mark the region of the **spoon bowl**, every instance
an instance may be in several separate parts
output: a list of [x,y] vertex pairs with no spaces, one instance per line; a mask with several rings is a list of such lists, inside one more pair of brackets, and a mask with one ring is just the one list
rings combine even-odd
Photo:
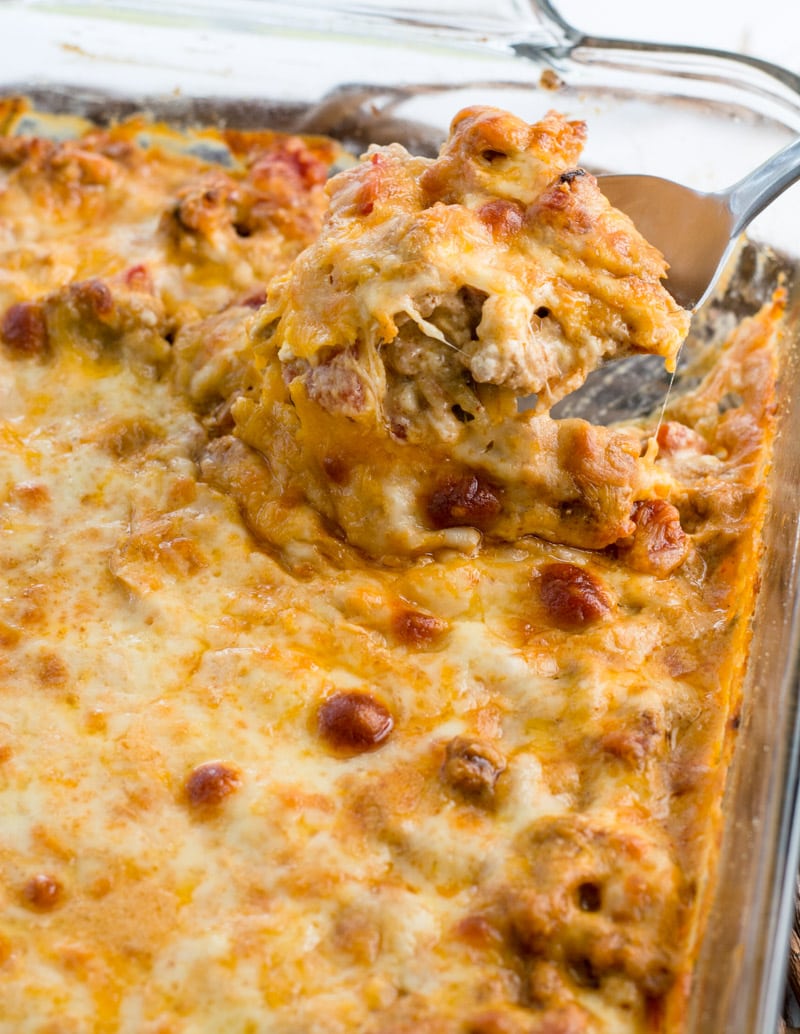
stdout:
[[643,236],[661,251],[670,266],[665,286],[684,309],[696,310],[713,288],[737,239],[757,215],[800,177],[800,138],[776,154],[728,189],[717,193],[704,193],[663,178],[647,175],[605,175],[598,177],[600,189],[614,206],[629,216]]

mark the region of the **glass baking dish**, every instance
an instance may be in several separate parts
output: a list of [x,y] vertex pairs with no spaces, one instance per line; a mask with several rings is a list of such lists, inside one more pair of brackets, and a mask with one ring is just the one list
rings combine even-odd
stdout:
[[[405,4],[402,10],[379,0],[312,4],[251,0],[115,3],[6,0],[0,6],[0,94],[27,94],[40,109],[106,121],[143,108],[181,125],[210,122],[333,134],[355,149],[396,139],[423,153],[434,153],[454,112],[469,103],[496,104],[532,121],[552,107],[590,124],[584,160],[589,169],[657,173],[709,191],[729,185],[800,132],[800,78],[770,65],[717,52],[588,38],[566,23],[547,2]],[[782,998],[797,858],[798,634],[798,515],[800,511],[800,367],[798,363],[800,189],[785,193],[752,227],[751,239],[775,249],[776,259],[748,272],[746,254],[732,302],[743,311],[756,308],[780,268],[788,280],[790,311],[770,512],[741,729],[727,791],[726,818],[717,884],[693,989],[688,1032],[743,1034],[776,1029]],[[636,394],[639,407],[662,399],[666,384],[656,376],[650,392],[621,392],[615,380],[607,416],[631,415],[618,401]]]

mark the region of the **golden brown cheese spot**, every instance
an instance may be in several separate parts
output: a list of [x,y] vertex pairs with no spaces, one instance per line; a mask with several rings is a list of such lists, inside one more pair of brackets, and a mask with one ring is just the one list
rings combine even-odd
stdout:
[[505,758],[497,748],[490,744],[474,738],[459,736],[448,742],[442,769],[442,778],[446,785],[473,803],[489,806],[493,803],[497,780],[506,768]]
[[239,789],[242,781],[239,772],[230,765],[221,761],[210,761],[197,766],[187,777],[184,787],[185,799],[192,809],[200,813],[218,806]]
[[105,734],[108,728],[108,716],[103,710],[93,709],[86,714],[85,723],[85,728],[88,733],[93,734]]
[[622,720],[617,716],[613,726],[601,736],[601,745],[604,751],[613,756],[619,758],[636,767],[640,766],[655,755],[664,742],[665,732],[663,721],[659,721],[655,714],[645,711],[632,719]]
[[476,474],[467,474],[458,478],[450,478],[432,493],[427,502],[426,508],[429,519],[434,528],[439,529],[467,525],[483,528],[491,524],[492,520],[500,513],[501,507],[500,495],[497,489]]
[[568,423],[568,429],[560,443],[561,448],[560,461],[589,498],[595,494],[608,496],[599,510],[601,517],[608,513],[608,519],[618,518],[612,504],[615,500],[613,489],[635,486],[637,478],[638,457],[634,454],[633,443],[622,436],[603,434],[602,429],[580,420],[558,423]]
[[503,934],[488,916],[475,912],[460,919],[454,930],[454,936],[470,946],[483,950],[497,947],[502,944]]
[[57,688],[62,687],[68,682],[69,671],[63,660],[55,653],[51,651],[45,651],[39,658],[37,675],[41,684],[44,688]]
[[596,622],[608,614],[611,608],[611,600],[601,581],[589,571],[574,564],[564,562],[545,565],[539,569],[539,594],[547,614],[556,625],[565,629],[576,630]]
[[673,504],[661,499],[637,501],[632,516],[635,526],[633,537],[618,543],[619,554],[633,570],[663,578],[679,568],[689,554],[691,543],[681,525],[679,512]]
[[378,957],[381,945],[381,931],[379,923],[371,911],[354,904],[342,908],[336,916],[333,926],[332,935],[333,947],[338,951],[348,956],[357,965],[364,967],[373,965]]
[[21,895],[22,902],[32,910],[45,912],[53,909],[59,905],[63,899],[64,889],[62,883],[55,877],[46,873],[38,873],[26,881],[22,888]]
[[524,210],[520,204],[515,202],[501,199],[497,199],[484,203],[478,211],[478,215],[481,220],[491,231],[494,237],[504,238],[512,236],[520,231],[524,218]]
[[467,1021],[464,1034],[524,1034],[525,1027],[519,1018],[497,1010],[486,1010]]
[[466,1034],[519,1034],[520,1028],[518,1022],[506,1014],[495,1011],[485,1011],[468,1021],[466,1028]]
[[37,511],[47,506],[51,501],[51,494],[47,485],[34,481],[26,481],[17,483],[13,486],[10,493],[11,499],[19,503],[25,510]]
[[5,312],[0,323],[0,337],[8,353],[18,358],[41,357],[47,353],[49,342],[46,320],[41,305],[37,302],[19,302],[10,306]]
[[448,629],[448,623],[432,614],[400,604],[393,612],[391,619],[391,628],[394,636],[398,642],[413,648],[422,648],[433,645],[439,642]]
[[343,756],[350,756],[374,750],[381,746],[391,733],[394,723],[391,713],[386,706],[371,694],[363,692],[337,692],[328,697],[318,708],[316,718],[317,729],[321,738],[334,752]]
[[208,567],[208,560],[191,528],[183,527],[179,512],[172,514],[166,514],[133,522],[112,552],[109,561],[110,570],[115,576],[137,591],[151,590],[159,587],[163,583],[162,574],[178,581],[195,576]]
[[233,181],[221,174],[211,174],[205,182],[191,185],[180,191],[174,213],[175,220],[183,230],[210,236],[220,223],[229,225],[235,217],[235,212],[231,210],[236,198],[236,187]]
[[22,633],[20,629],[13,626],[0,619],[0,645],[4,648],[10,648],[16,646],[22,637]]
[[54,142],[43,137],[5,136],[0,137],[0,163],[7,168],[14,168],[28,161],[34,169],[41,168],[47,158],[52,155],[55,148]]
[[592,225],[591,214],[586,206],[575,203],[577,194],[584,184],[577,182],[588,175],[585,169],[576,168],[561,173],[556,179],[540,196],[530,215],[538,221],[558,225],[559,230],[564,233],[587,233]]

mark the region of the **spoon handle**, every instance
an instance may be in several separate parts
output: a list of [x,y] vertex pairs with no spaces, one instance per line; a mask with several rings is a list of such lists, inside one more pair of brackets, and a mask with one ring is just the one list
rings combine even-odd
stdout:
[[733,218],[731,237],[737,237],[761,211],[796,181],[800,178],[800,137],[768,159],[761,165],[727,190],[722,196],[727,198],[728,207]]

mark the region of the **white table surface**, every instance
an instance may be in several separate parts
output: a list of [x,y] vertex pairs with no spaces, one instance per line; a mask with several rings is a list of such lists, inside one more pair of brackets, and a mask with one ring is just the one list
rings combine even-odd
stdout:
[[560,13],[575,26],[594,35],[713,47],[740,52],[772,61],[800,74],[800,0],[672,0],[656,3],[651,0],[553,0]]

